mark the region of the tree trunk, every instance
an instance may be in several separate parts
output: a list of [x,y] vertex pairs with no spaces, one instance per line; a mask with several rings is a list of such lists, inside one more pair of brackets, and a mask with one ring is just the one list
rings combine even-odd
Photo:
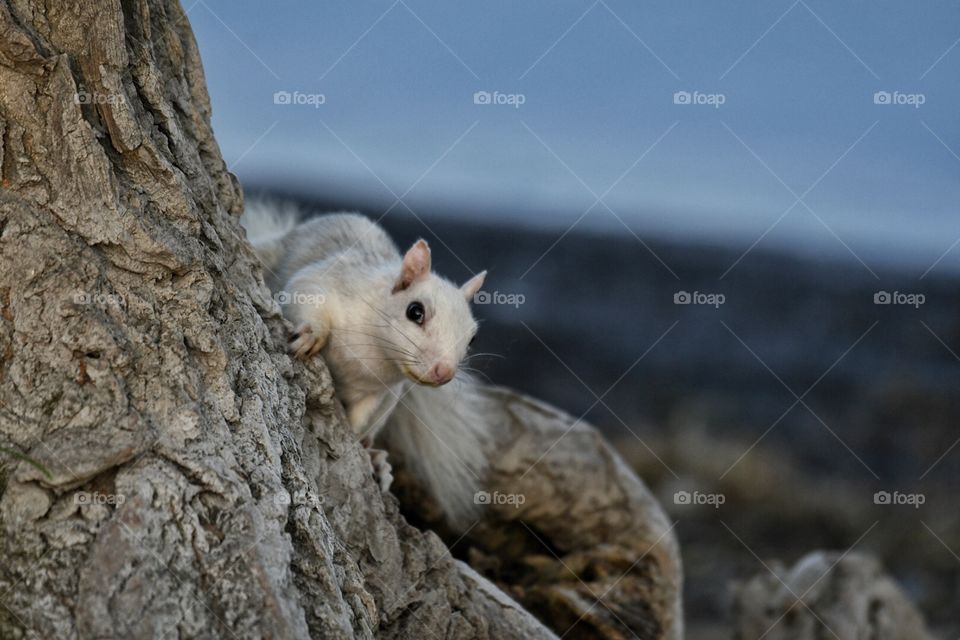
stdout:
[[[0,454],[0,638],[169,638],[324,637],[546,638],[555,636],[523,608],[450,554],[437,535],[407,525],[394,499],[381,497],[366,455],[348,431],[323,361],[295,362],[284,354],[287,330],[238,223],[242,193],[222,160],[210,127],[210,108],[198,52],[185,15],[175,0],[60,2],[12,0],[0,3],[0,446],[25,453],[34,463]],[[671,563],[663,590],[672,616],[679,611],[676,546],[668,546]],[[680,621],[668,617],[654,637],[674,637]],[[597,544],[590,534],[572,545]]]

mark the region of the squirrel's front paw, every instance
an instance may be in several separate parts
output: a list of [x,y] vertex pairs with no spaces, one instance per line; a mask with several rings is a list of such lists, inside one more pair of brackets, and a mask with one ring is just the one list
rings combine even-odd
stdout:
[[290,338],[289,352],[299,358],[307,358],[320,352],[326,342],[326,337],[315,332],[313,326],[308,323],[302,323],[295,331]]
[[367,450],[373,467],[374,475],[383,493],[388,492],[393,480],[392,467],[387,460],[387,451],[372,448]]

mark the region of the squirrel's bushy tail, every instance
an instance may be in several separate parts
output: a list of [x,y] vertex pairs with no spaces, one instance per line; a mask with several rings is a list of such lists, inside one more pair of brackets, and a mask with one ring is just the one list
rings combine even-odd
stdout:
[[274,269],[282,257],[284,250],[283,238],[299,223],[302,213],[295,203],[258,199],[246,201],[245,209],[240,221],[242,226],[246,229],[248,239],[267,269]]
[[379,435],[386,443],[389,451],[400,456],[428,493],[435,499],[451,526],[462,529],[468,527],[478,511],[477,493],[485,488],[492,436],[487,428],[490,402],[480,391],[479,383],[469,375],[457,374],[456,378],[445,386],[435,388],[416,385],[408,391],[399,403]]

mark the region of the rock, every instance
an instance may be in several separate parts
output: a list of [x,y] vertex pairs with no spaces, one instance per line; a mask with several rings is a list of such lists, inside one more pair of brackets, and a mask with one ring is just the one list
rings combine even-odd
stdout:
[[855,552],[847,553],[816,551],[805,556],[787,571],[778,563],[771,566],[776,575],[766,571],[734,587],[735,638],[749,640],[762,637],[769,640],[821,640],[828,637],[843,640],[923,640],[929,638],[922,616],[894,581],[882,572],[879,562],[871,556]]

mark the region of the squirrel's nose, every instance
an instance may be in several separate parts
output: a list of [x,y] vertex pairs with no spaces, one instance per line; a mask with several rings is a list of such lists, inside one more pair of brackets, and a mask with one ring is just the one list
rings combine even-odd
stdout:
[[438,385],[444,384],[450,381],[454,376],[454,369],[446,364],[442,363],[437,363],[431,368],[429,376],[431,381]]

